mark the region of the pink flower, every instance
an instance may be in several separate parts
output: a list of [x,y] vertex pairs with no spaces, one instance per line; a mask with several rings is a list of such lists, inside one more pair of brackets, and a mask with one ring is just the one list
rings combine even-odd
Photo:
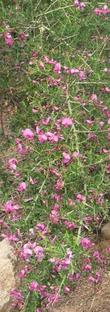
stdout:
[[42,298],[47,296],[47,292],[45,291],[46,287],[45,285],[39,285],[36,281],[32,281],[29,285],[29,289],[31,292],[35,291],[33,292],[38,292],[38,293],[41,297]]
[[85,72],[81,70],[80,69],[79,76],[79,77],[81,81],[86,79]]
[[47,140],[47,135],[43,133],[42,134],[38,134],[38,141],[41,143],[45,143]]
[[17,138],[15,142],[16,142],[16,148],[18,153],[22,155],[28,154],[27,153],[29,149],[26,147],[22,145],[21,140]]
[[43,223],[40,223],[36,224],[35,228],[36,230],[42,232],[40,233],[46,234],[47,232],[46,225]]
[[[34,108],[32,110],[33,113],[37,113],[38,111],[38,109]],[[36,80],[33,80],[33,83],[36,83]]]
[[92,270],[92,265],[90,264],[86,264],[83,268],[84,271],[88,272]]
[[71,157],[68,153],[64,152],[63,153],[63,162],[64,164],[68,164],[70,162],[71,158]]
[[105,93],[110,93],[110,88],[108,87],[104,87],[100,90]]
[[101,280],[101,276],[100,272],[96,272],[95,279],[96,277],[96,283],[99,283]]
[[28,35],[23,32],[19,33],[19,34],[18,38],[21,42],[26,40],[28,36]]
[[21,184],[20,182],[17,188],[18,191],[21,192],[25,191],[27,187],[26,183],[25,182],[21,182]]
[[25,278],[29,270],[27,265],[18,273],[18,277],[21,279]]
[[38,285],[38,290],[37,290],[41,297],[42,298],[46,297],[44,298],[46,298],[48,293],[47,293],[46,289],[46,285]]
[[8,45],[8,47],[12,47],[14,45],[14,41],[12,37],[11,33],[7,32],[4,34],[4,37],[6,45]]
[[13,289],[12,291],[11,289],[10,295],[13,300],[12,304],[13,308],[17,308],[21,310],[23,306],[23,303],[24,299],[22,294],[21,291],[17,290],[18,289]]
[[72,156],[73,160],[77,159],[80,155],[80,152],[78,151],[74,151],[72,154]]
[[86,120],[87,125],[91,127],[92,125],[93,127],[94,121],[90,119],[89,119]]
[[64,223],[67,229],[72,230],[74,230],[76,227],[75,223],[71,222],[67,220],[65,220]]
[[98,261],[96,262],[101,263],[102,261],[101,255],[100,255],[99,251],[95,251],[93,254],[93,257]]
[[96,15],[100,15],[105,14],[103,15],[107,14],[110,14],[110,8],[109,10],[107,5],[105,5],[101,8],[98,8],[94,9],[94,11]]
[[51,198],[57,202],[61,200],[61,195],[60,195],[56,193],[55,193],[51,195]]
[[10,233],[8,234],[2,234],[1,236],[7,240],[11,242],[18,242],[19,240],[17,236],[14,234]]
[[52,208],[53,210],[58,211],[60,210],[60,205],[56,203],[52,206]]
[[34,51],[32,51],[32,57],[36,57],[35,58],[38,56],[38,52]]
[[96,201],[96,203],[99,205],[103,205],[104,201],[104,195],[105,194],[101,193],[97,196]]
[[57,171],[57,169],[53,167],[54,168],[50,168],[50,173],[54,174],[55,176],[60,178],[61,174]]
[[46,56],[43,57],[43,58],[46,63],[48,64],[52,64],[52,65],[56,64],[56,61],[52,59],[50,59]]
[[42,262],[42,260],[43,260],[45,256],[44,255],[44,251],[42,247],[40,246],[36,246],[33,250],[37,259],[38,262]]
[[48,125],[50,121],[50,119],[52,118],[48,117],[47,118],[42,120],[42,124],[44,125]]
[[56,63],[54,67],[54,72],[58,73],[59,75],[61,72],[61,64],[60,63]]
[[43,310],[39,308],[34,312],[43,312]]
[[39,63],[39,67],[44,70],[45,69],[45,65],[44,64],[41,60]]
[[95,133],[91,132],[89,132],[87,136],[88,140],[92,141],[96,141],[97,139],[97,137]]
[[103,121],[99,121],[99,127],[102,128],[103,128],[104,124],[104,122]]
[[58,191],[62,190],[64,186],[64,181],[63,181],[59,178],[56,183],[55,185],[55,189]]
[[69,70],[69,73],[73,75],[75,75],[79,73],[79,69],[75,68],[73,68]]
[[80,273],[72,273],[74,274],[70,273],[68,275],[68,280],[72,282],[77,281],[80,279]]
[[96,102],[97,102],[97,98],[98,99],[96,94],[93,93],[90,97],[90,100]]
[[86,238],[82,238],[80,242],[81,246],[86,250],[90,249],[93,245],[93,244],[89,238],[85,237]]
[[109,163],[106,167],[106,171],[109,175],[110,173],[110,165]]
[[89,216],[84,217],[84,219],[83,219],[86,224],[91,224],[93,221],[93,217],[88,215]]
[[86,199],[87,198],[83,195],[79,193],[79,194],[76,195],[76,200],[79,202],[84,202]]
[[13,204],[15,203],[11,200],[10,200],[6,202],[4,206],[4,209],[6,213],[10,213],[14,212],[19,209],[19,206],[17,204]]
[[39,290],[38,289],[38,283],[36,281],[32,281],[29,285],[29,289],[31,292]]
[[11,292],[11,297],[12,297],[18,300],[22,300],[23,298],[22,294],[19,290],[15,289],[14,288]]
[[28,242],[27,245],[26,243],[23,247],[20,255],[22,259],[27,260],[32,256],[32,251],[30,246]]
[[74,0],[74,7],[75,5],[78,9],[83,10],[85,7],[86,6],[84,2],[82,2],[79,0]]
[[54,132],[55,133],[49,132],[46,133],[46,134],[48,141],[50,141],[52,143],[57,143],[59,140],[59,136]]
[[16,169],[16,166],[18,162],[16,158],[12,158],[8,160],[8,168],[13,171],[17,170]]
[[29,181],[31,185],[34,185],[38,182],[30,176],[29,179]]
[[75,206],[75,202],[70,198],[68,198],[67,202],[69,206]]
[[61,86],[61,79],[60,78],[58,79],[54,79],[50,77],[47,78],[48,86]]
[[73,125],[73,120],[69,117],[62,117],[61,122],[61,123],[65,128],[69,127]]
[[23,130],[22,131],[22,136],[30,141],[32,141],[34,138],[34,134],[31,129],[27,128]]
[[55,304],[57,302],[59,302],[57,301],[61,298],[60,297],[59,291],[55,292],[54,294],[50,294],[48,293],[46,297],[46,298],[48,302],[48,305],[47,303],[46,307],[48,310],[48,306],[51,305]]
[[93,275],[89,276],[89,281],[93,283],[97,283],[96,284],[100,282],[101,280],[101,274],[98,272],[96,272],[95,276],[91,276]]
[[66,270],[71,263],[72,259],[73,259],[73,255],[71,250],[69,249],[68,248],[65,256],[63,259],[56,258],[52,258],[48,260],[53,264],[53,271],[56,272],[60,272],[62,270]]
[[91,275],[92,276],[89,276],[88,280],[90,281],[88,282],[95,283],[96,279]]
[[42,232],[46,230],[46,227],[44,223],[37,223],[35,227],[35,229]]
[[52,223],[54,224],[58,224],[60,220],[59,212],[53,209],[50,214],[49,218]]
[[67,294],[70,292],[70,288],[69,287],[65,285],[64,288],[64,293]]

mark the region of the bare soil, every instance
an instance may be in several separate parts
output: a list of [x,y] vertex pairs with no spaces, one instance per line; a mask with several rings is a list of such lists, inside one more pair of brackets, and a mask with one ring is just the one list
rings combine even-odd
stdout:
[[82,280],[81,284],[75,290],[73,294],[68,298],[64,298],[61,302],[50,309],[50,312],[109,312],[110,310],[110,271],[103,276],[102,282],[100,285],[96,286],[88,284],[87,280]]

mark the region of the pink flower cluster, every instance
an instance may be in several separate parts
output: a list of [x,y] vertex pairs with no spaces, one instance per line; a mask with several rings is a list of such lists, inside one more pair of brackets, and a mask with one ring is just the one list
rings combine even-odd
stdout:
[[28,153],[29,149],[29,148],[24,146],[19,138],[16,138],[15,144],[16,142],[16,147],[17,153],[19,153],[21,155],[26,155]]
[[61,72],[61,64],[57,62],[56,62],[54,66],[54,72],[58,73],[59,75]]
[[22,192],[26,190],[27,186],[25,182],[20,182],[17,188],[18,192]]
[[98,264],[99,262],[99,264],[103,262],[102,256],[101,255],[99,251],[98,250],[93,252],[93,256],[97,262]]
[[76,273],[69,273],[68,276],[68,280],[71,282],[75,282],[79,280],[81,276],[82,275],[78,272]]
[[86,238],[82,238],[80,242],[80,243],[83,248],[83,249],[88,250],[94,245],[89,238],[85,237]]
[[65,258],[62,259],[54,258],[49,259],[49,263],[50,261],[53,265],[53,272],[57,272],[57,273],[63,270],[67,270],[68,266],[71,264],[73,257],[72,251],[69,249],[68,248],[66,254]]
[[44,236],[48,233],[46,225],[43,223],[37,223],[35,226],[35,230],[38,232],[42,233],[43,237]]
[[[8,31],[4,33],[4,40],[7,46],[10,48],[14,45],[14,40],[12,36],[11,32],[8,32]],[[21,43],[22,42],[26,40],[28,36],[29,35],[24,33],[24,32],[21,32],[20,34],[19,32],[18,39]]]
[[44,143],[47,141],[53,144],[58,142],[58,141],[63,139],[63,137],[56,132],[50,132],[52,131],[44,132],[44,131],[37,127],[36,128],[36,132],[38,136],[38,141],[43,144]]
[[61,125],[65,127],[66,128],[72,126],[74,123],[72,119],[73,118],[67,117],[63,117],[59,120],[61,124]]
[[20,269],[22,270],[18,273],[18,277],[21,279],[24,279],[27,275],[27,274],[29,271],[29,269],[27,265],[25,265],[23,269]]
[[[41,299],[45,300],[45,303],[47,303],[45,306],[47,309],[49,305],[55,303],[60,297],[59,290],[56,286],[56,289],[54,286],[52,290],[53,290],[50,294],[46,289],[46,285],[42,285],[38,284],[38,282],[33,280],[29,285],[29,291],[32,292],[36,292],[40,295]],[[38,311],[39,312],[43,311],[41,310],[43,309],[37,309],[36,312]]]
[[75,223],[67,220],[66,220],[63,222],[67,229],[72,230],[74,230],[76,227]]
[[[70,68],[66,66],[62,66],[59,61],[58,63],[56,60],[50,59],[46,56],[43,57],[44,62],[48,64],[53,65],[53,71],[58,74],[61,74],[62,70],[63,71],[68,74],[73,75],[74,75],[78,76],[80,80],[85,80],[86,78],[85,72],[82,69],[78,68]],[[74,5],[81,10],[83,10],[85,8],[85,4],[79,0],[75,0],[75,1]],[[49,81],[48,81],[50,85],[52,85],[56,86],[60,85],[60,79],[55,80],[50,77]]]
[[110,14],[110,10],[107,5],[105,5],[101,8],[95,8],[94,11],[96,15],[103,15]]
[[95,272],[97,273],[93,276],[94,275],[89,276],[89,279],[88,277],[89,282],[94,284],[95,283],[96,284],[100,282],[101,280],[101,276],[100,272]]
[[81,0],[74,0],[74,6],[81,10],[84,10],[85,6],[86,7],[85,3],[80,1]]
[[34,256],[38,262],[41,262],[44,258],[45,257],[43,248],[40,246],[36,245],[36,243],[33,243],[29,242],[25,244],[22,248],[20,255],[21,258],[25,260],[29,260],[30,257]]
[[55,190],[58,191],[62,190],[64,186],[64,181],[60,178],[56,181],[55,186]]
[[24,40],[25,42],[28,37],[28,34],[24,33],[25,32],[20,32],[18,36],[19,41],[23,42]]
[[34,134],[31,129],[27,128],[23,130],[22,131],[22,136],[26,139],[30,141],[33,141],[34,137]]
[[18,162],[16,158],[11,158],[8,160],[7,167],[7,168],[13,172],[14,171],[16,171],[16,169]]
[[4,38],[6,45],[10,48],[14,45],[14,41],[12,36],[10,32],[5,32],[4,34]]
[[18,204],[16,204],[11,200],[10,200],[6,202],[4,206],[4,211],[7,213],[12,213],[17,211],[15,210],[18,210],[20,208]]
[[55,204],[52,208],[49,218],[52,223],[54,224],[58,224],[60,220],[60,213],[59,215],[60,206],[57,204]]
[[86,201],[86,197],[83,195],[79,193],[79,194],[76,195],[76,200],[79,202],[85,202]]
[[7,232],[7,235],[6,233],[1,235],[2,237],[9,241],[14,243],[15,241],[15,243],[19,241],[19,239],[18,235],[11,233]]
[[12,304],[13,308],[16,308],[21,310],[23,306],[24,300],[24,298],[21,292],[22,291],[16,290],[18,289],[13,289],[10,293],[10,295],[12,299]]

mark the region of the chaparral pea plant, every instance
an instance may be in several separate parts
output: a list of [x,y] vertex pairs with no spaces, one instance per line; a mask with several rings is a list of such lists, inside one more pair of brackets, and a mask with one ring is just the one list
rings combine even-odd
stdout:
[[19,1],[1,1],[0,8],[1,51],[2,59],[0,70],[1,70],[1,159],[2,163],[1,176],[1,209],[0,213],[1,239],[5,238],[14,246],[18,261],[18,268],[17,272],[18,286],[11,291],[13,311],[38,312],[48,311],[49,307],[65,295],[74,290],[83,275],[87,277],[89,283],[100,283],[105,265],[106,257],[110,250],[106,249],[104,257],[96,248],[94,239],[93,230],[99,226],[103,219],[107,221],[109,213],[110,187],[110,88],[110,3],[101,1],[59,0],[53,1],[49,0],[41,1],[29,0]]

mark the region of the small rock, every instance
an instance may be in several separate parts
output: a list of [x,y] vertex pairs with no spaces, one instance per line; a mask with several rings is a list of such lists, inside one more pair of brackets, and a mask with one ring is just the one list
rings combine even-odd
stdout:
[[14,287],[15,289],[15,278],[14,269],[14,265],[16,261],[16,257],[15,257],[13,248],[11,246],[8,241],[4,239],[0,243],[0,312],[9,312],[10,310],[10,292]]
[[106,223],[106,224],[102,226],[101,233],[102,237],[106,240],[110,240],[110,222]]

